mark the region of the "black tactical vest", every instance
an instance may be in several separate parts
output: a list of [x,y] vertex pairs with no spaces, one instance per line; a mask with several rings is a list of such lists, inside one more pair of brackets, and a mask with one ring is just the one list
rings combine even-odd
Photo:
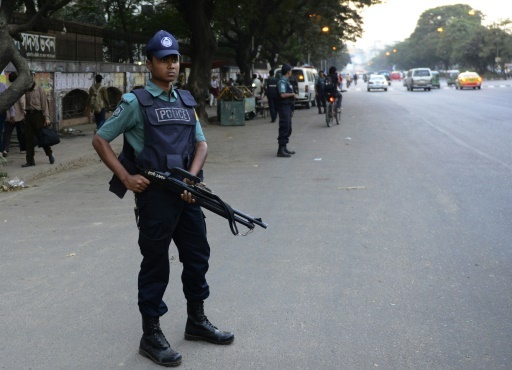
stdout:
[[178,167],[188,170],[194,156],[196,144],[196,119],[193,107],[197,104],[188,90],[177,90],[177,100],[172,103],[153,96],[145,89],[138,89],[133,91],[141,105],[144,117],[144,146],[141,152],[136,156],[136,164],[139,169],[152,169],[165,172],[174,167]]
[[266,81],[266,93],[267,97],[272,98],[277,98],[278,96],[277,83],[278,79],[274,77],[268,77]]
[[[196,119],[193,107],[197,104],[188,90],[177,90],[177,100],[173,103],[154,97],[144,88],[131,91],[136,95],[143,111],[144,121],[144,146],[140,154],[135,156],[133,149],[124,136],[124,143],[119,159],[128,172],[133,175],[138,173],[140,169],[152,169],[165,172],[174,167],[178,167],[188,170],[194,156],[196,143]],[[114,193],[120,198],[124,197],[127,189],[117,176],[113,174],[109,190]],[[202,178],[202,171],[197,175]]]

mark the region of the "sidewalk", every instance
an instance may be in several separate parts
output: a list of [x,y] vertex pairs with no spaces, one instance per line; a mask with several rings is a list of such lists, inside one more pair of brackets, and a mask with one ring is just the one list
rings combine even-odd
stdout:
[[[52,148],[55,162],[52,166],[49,161],[42,148],[35,147],[35,166],[23,168],[21,166],[26,163],[26,158],[25,154],[21,154],[19,148],[16,144],[11,146],[9,155],[6,159],[7,163],[0,162],[0,173],[7,173],[8,178],[0,178],[0,184],[16,179],[22,181],[27,185],[31,185],[34,180],[72,169],[74,169],[100,162],[98,155],[94,150],[91,143],[94,134],[95,124],[87,124],[65,128],[73,130],[70,132],[60,132],[60,143]],[[206,109],[209,117],[210,125],[218,125],[216,107],[209,108],[207,105]],[[121,136],[111,143],[114,150],[117,154],[121,151],[123,141]]]

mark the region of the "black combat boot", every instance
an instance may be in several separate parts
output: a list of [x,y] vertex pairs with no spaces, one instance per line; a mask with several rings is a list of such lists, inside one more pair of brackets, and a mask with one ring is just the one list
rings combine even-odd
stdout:
[[287,153],[285,150],[285,145],[279,145],[279,148],[277,152],[277,157],[291,157],[291,154]]
[[204,305],[202,300],[198,302],[187,302],[187,311],[188,317],[185,330],[185,339],[193,341],[203,340],[215,344],[231,344],[234,340],[234,333],[221,331],[211,323],[210,323],[204,313]]
[[285,153],[292,155],[295,154],[295,151],[291,150],[288,149],[286,145],[285,145],[284,149]]
[[159,318],[149,317],[142,315],[143,333],[140,343],[139,354],[162,366],[171,367],[180,365],[182,360],[182,356],[171,348],[160,328]]

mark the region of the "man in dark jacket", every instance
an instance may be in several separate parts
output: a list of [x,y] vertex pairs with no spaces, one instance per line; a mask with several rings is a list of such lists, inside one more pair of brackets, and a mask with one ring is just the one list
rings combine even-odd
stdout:
[[278,98],[277,85],[278,79],[274,77],[274,70],[269,70],[269,77],[265,80],[264,89],[264,95],[267,96],[271,118],[271,122],[274,123],[277,117],[277,107],[279,96]]
[[[325,114],[326,112],[326,107],[325,86],[325,73],[322,71],[320,71],[315,86],[316,99],[318,108],[318,113],[321,114]],[[324,108],[323,113],[322,111],[322,107]]]

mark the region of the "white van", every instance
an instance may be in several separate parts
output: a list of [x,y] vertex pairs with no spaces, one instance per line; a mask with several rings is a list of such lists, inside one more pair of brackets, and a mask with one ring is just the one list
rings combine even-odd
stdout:
[[[316,101],[315,84],[318,73],[316,69],[309,67],[301,66],[303,67],[292,67],[292,78],[297,79],[298,91],[298,96],[295,100],[295,105],[303,105],[309,109],[312,105],[316,105]],[[275,76],[280,79],[281,76],[281,68],[277,68],[275,71]]]
[[295,77],[298,82],[298,96],[295,100],[295,105],[304,105],[308,109],[313,105],[315,105],[316,98],[315,87],[315,83],[318,76],[318,73],[316,69],[309,67],[294,67],[292,70],[292,76]]

